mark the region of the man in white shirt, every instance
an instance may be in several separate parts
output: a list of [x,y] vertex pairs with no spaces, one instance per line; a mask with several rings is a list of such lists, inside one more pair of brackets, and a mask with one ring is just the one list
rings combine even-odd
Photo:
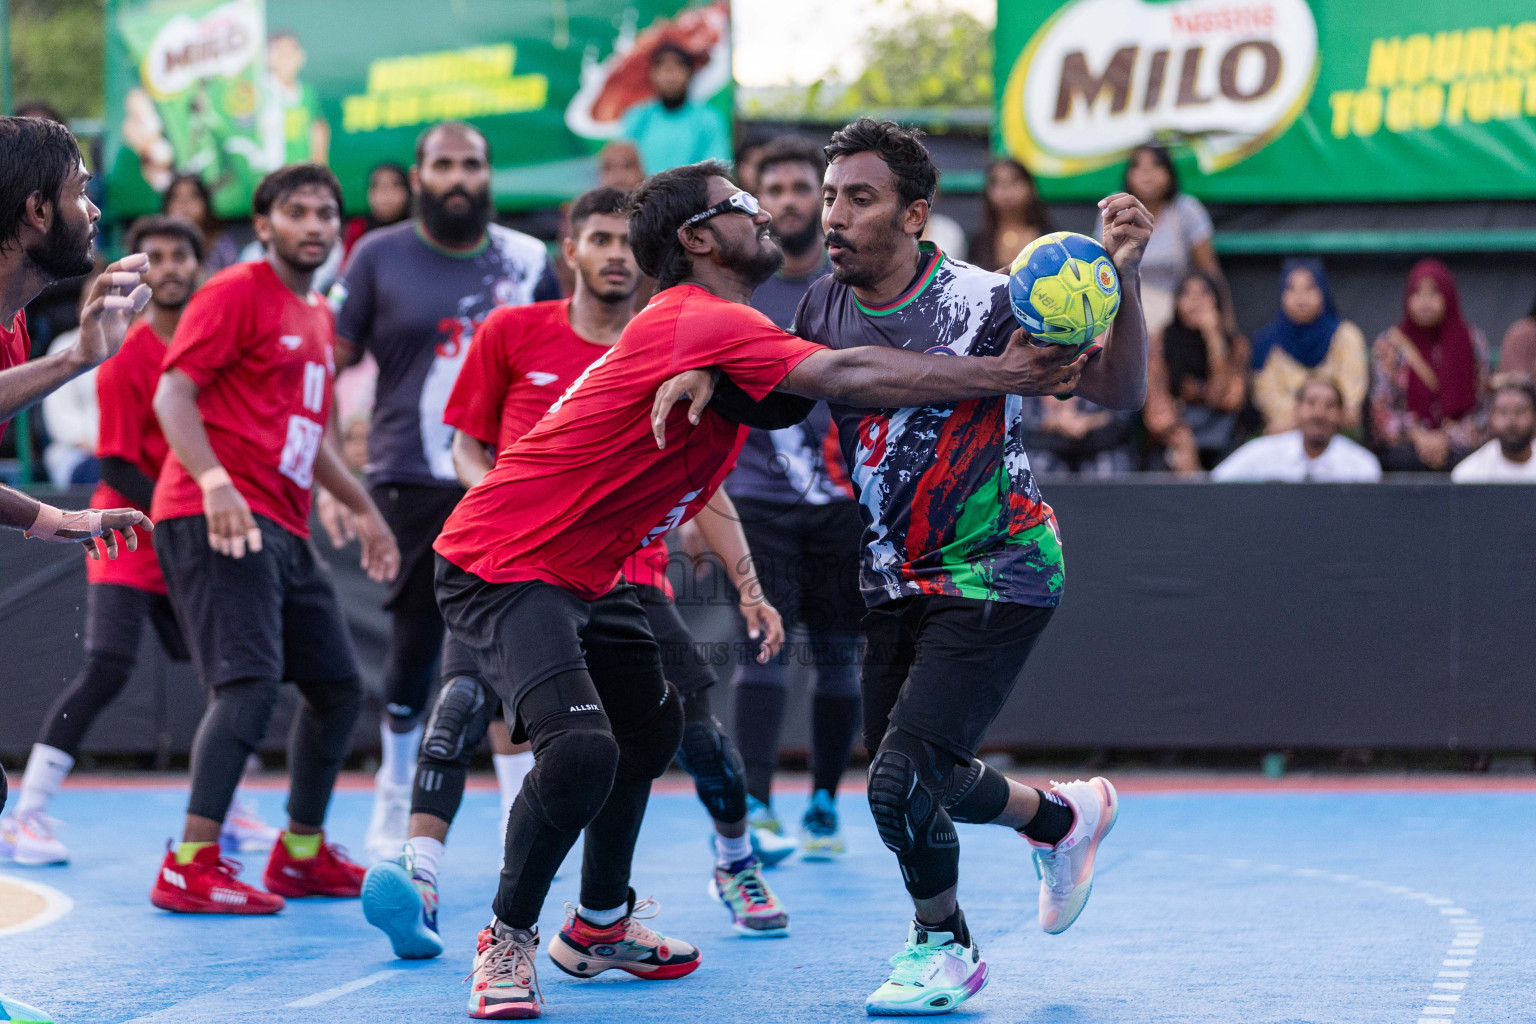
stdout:
[[1339,387],[1325,376],[1308,377],[1299,390],[1297,408],[1298,429],[1255,439],[1242,446],[1212,471],[1212,480],[1227,482],[1281,481],[1286,482],[1378,482],[1381,477],[1380,463],[1368,450],[1338,433],[1343,421],[1343,398]]
[[1493,439],[1467,457],[1452,471],[1451,478],[1456,483],[1536,483],[1536,461],[1533,457],[1533,438],[1536,434],[1536,388],[1527,377],[1515,375],[1500,376],[1494,383],[1489,425]]

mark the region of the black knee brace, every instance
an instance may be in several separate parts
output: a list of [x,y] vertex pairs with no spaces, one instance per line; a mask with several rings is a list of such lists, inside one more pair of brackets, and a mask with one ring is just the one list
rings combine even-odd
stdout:
[[585,828],[601,810],[607,799],[621,761],[620,745],[606,729],[606,721],[599,716],[574,715],[566,727],[540,733],[534,740],[535,766],[525,780],[521,794],[539,818],[558,832],[575,833]]
[[684,714],[680,694],[671,683],[666,683],[666,696],[649,712],[613,729],[613,734],[619,745],[618,777],[630,781],[646,781],[658,778],[664,773],[678,752],[684,729]]
[[421,759],[466,766],[488,730],[491,721],[499,707],[499,701],[493,701],[480,681],[467,675],[458,675],[448,680],[440,690],[425,729],[421,747]]
[[1000,772],[976,758],[967,765],[956,765],[950,774],[943,803],[955,822],[983,824],[994,821],[1005,809],[1009,795],[1008,781]]
[[690,722],[685,726],[676,759],[680,767],[694,779],[698,797],[715,821],[727,824],[741,821],[747,815],[745,775],[741,757],[735,746],[714,721],[704,722]]

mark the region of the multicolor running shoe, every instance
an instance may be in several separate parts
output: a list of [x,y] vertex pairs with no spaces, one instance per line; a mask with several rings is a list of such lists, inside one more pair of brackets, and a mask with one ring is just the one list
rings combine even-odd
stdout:
[[535,961],[539,939],[536,927],[530,930],[513,929],[499,920],[495,920],[478,934],[477,951],[471,973],[464,979],[473,983],[468,1003],[468,1014],[471,1018],[495,1020],[538,1018],[543,999],[537,978]]
[[281,830],[269,824],[262,818],[254,801],[247,799],[237,799],[232,804],[221,827],[219,841],[222,848],[244,853],[263,851],[271,848],[278,838]]
[[1061,934],[1073,924],[1084,908],[1092,890],[1095,854],[1099,845],[1116,823],[1118,815],[1118,797],[1113,785],[1100,776],[1086,782],[1052,783],[1052,789],[1074,813],[1074,824],[1066,836],[1052,847],[1026,839],[1034,849],[1033,857],[1040,882],[1039,901],[1039,919],[1042,930],[1049,934]]
[[983,989],[988,982],[988,970],[973,937],[968,946],[949,932],[931,930],[915,921],[911,924],[906,946],[889,961],[892,967],[891,975],[865,1002],[866,1013],[872,1016],[903,1016],[936,1015],[950,1012]]
[[790,930],[788,915],[764,879],[761,867],[755,857],[749,856],[726,868],[715,867],[709,886],[709,894],[731,912],[733,930],[749,938],[778,938],[788,936]]
[[408,844],[398,861],[379,862],[369,869],[363,883],[361,897],[366,920],[389,937],[395,956],[405,959],[428,959],[442,954],[443,946],[437,923],[438,893],[435,881],[415,872],[412,847]]
[[637,903],[631,888],[626,916],[610,927],[593,925],[579,917],[574,906],[566,904],[566,923],[550,945],[549,956],[561,970],[576,977],[589,978],[611,969],[619,969],[648,980],[668,980],[682,977],[697,969],[701,961],[700,950],[681,940],[662,936],[639,922],[656,916],[657,906],[650,897]]
[[831,792],[819,789],[813,793],[802,820],[801,833],[801,856],[804,861],[831,861],[841,859],[847,851],[841,831],[834,798]]
[[26,812],[7,815],[0,819],[0,857],[9,858],[19,866],[48,866],[68,863],[69,858],[67,847],[54,835],[61,822],[40,811],[32,810]]

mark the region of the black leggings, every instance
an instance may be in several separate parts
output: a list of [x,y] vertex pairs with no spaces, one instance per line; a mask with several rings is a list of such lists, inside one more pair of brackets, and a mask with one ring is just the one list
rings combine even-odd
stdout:
[[135,664],[135,658],[112,654],[88,652],[85,664],[77,676],[55,701],[48,713],[39,742],[75,757],[84,737],[101,711],[116,698],[128,682]]
[[[249,757],[260,746],[277,698],[279,683],[271,679],[243,679],[215,687],[193,742],[188,814],[223,822]],[[317,828],[323,825],[334,783],[350,745],[352,730],[363,705],[363,688],[358,678],[337,681],[295,682],[302,698],[289,738],[290,790],[288,814],[295,823]]]
[[391,635],[382,684],[387,722],[394,733],[405,733],[417,726],[428,709],[439,656],[446,630],[435,599],[432,558],[418,558],[390,607]]

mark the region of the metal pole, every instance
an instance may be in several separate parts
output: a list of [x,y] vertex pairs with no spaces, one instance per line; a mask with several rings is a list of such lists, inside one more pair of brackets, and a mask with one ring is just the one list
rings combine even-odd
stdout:
[[9,115],[12,111],[12,81],[9,0],[0,0],[0,112]]

